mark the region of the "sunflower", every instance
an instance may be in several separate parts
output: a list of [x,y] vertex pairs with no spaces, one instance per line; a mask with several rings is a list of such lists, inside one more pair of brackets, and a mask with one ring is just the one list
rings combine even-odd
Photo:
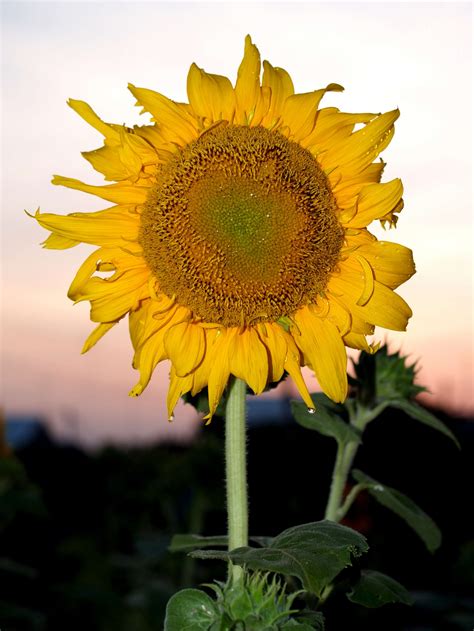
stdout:
[[103,122],[85,101],[70,100],[68,105],[105,138],[103,147],[82,154],[111,184],[95,186],[62,176],[54,176],[53,183],[96,195],[114,204],[103,211],[62,215],[36,212],[37,222],[52,233],[42,245],[54,249],[70,248],[82,242],[99,246],[80,266],[67,295],[74,301],[91,301],[91,320],[98,324],[84,344],[85,353],[127,314],[134,353],[133,364],[140,378],[129,394],[136,397],[145,389],[158,362],[170,360],[170,384],[167,402],[170,419],[180,396],[208,388],[210,421],[231,375],[244,380],[256,395],[288,372],[310,410],[313,404],[301,373],[301,366],[311,367],[323,391],[334,401],[343,401],[347,395],[346,346],[373,352],[376,348],[366,340],[376,326],[405,331],[411,308],[393,290],[415,273],[411,250],[399,245],[377,240],[366,228],[374,219],[393,226],[403,205],[400,179],[380,184],[384,163],[375,159],[391,140],[399,112],[349,114],[332,107],[318,108],[326,92],[344,90],[337,83],[308,93],[295,93],[289,73],[264,61],[262,78],[259,52],[248,35],[234,88],[227,77],[211,74],[192,64],[187,79],[188,103],[177,103],[152,90],[128,86],[140,106],[151,115],[152,124],[130,127]]

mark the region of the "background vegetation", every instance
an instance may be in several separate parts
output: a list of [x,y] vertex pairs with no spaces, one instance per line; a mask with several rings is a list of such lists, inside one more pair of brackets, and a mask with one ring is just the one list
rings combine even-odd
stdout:
[[[0,626],[3,631],[83,631],[154,631],[162,629],[166,601],[179,589],[226,576],[224,563],[198,561],[166,550],[173,533],[190,532],[212,535],[225,534],[223,423],[218,418],[189,446],[159,445],[141,449],[108,448],[92,455],[73,447],[56,445],[44,437],[15,453],[5,454],[0,458]],[[362,493],[343,523],[365,534],[371,550],[362,563],[393,576],[410,590],[415,599],[414,607],[391,606],[369,611],[350,603],[336,593],[327,603],[327,629],[333,631],[345,628],[385,631],[461,631],[472,627],[474,619],[474,541],[471,512],[474,459],[474,424],[466,419],[454,419],[436,409],[436,413],[458,437],[463,447],[461,453],[444,436],[406,418],[401,412],[388,409],[381,420],[369,427],[355,464],[374,477],[410,495],[437,522],[443,533],[443,546],[431,556],[413,532],[394,515]],[[250,531],[252,535],[273,535],[293,525],[322,519],[334,456],[334,441],[299,426],[289,418],[249,429]]]

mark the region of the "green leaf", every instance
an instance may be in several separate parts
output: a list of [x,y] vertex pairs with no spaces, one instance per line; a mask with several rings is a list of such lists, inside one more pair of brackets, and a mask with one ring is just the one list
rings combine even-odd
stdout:
[[430,552],[434,552],[441,544],[441,533],[439,529],[432,519],[412,500],[401,492],[380,483],[359,470],[353,470],[352,474],[355,480],[366,485],[368,491],[378,502],[391,510],[407,522],[407,523],[418,535],[423,541]]
[[370,608],[376,608],[391,603],[401,603],[407,605],[413,604],[413,599],[407,590],[396,580],[382,573],[371,570],[363,570],[360,579],[353,588],[347,595],[348,599],[352,602]]
[[269,571],[298,577],[306,590],[320,596],[323,589],[346,567],[352,565],[352,557],[359,557],[368,550],[367,542],[361,534],[342,525],[329,521],[322,521],[296,526],[288,529],[276,536],[268,547],[259,549],[247,547],[238,548],[229,552],[219,551],[197,551],[190,554],[197,558],[229,560],[236,564],[245,566],[251,569]]
[[270,545],[274,538],[273,537],[265,536],[250,536],[249,539],[252,542],[262,547],[265,547]]
[[218,615],[214,602],[205,592],[195,589],[184,589],[173,595],[167,604],[164,631],[208,631],[209,627],[216,619]]
[[292,619],[284,624],[282,628],[281,626],[282,631],[324,631],[324,626],[318,625],[320,626],[312,626],[306,623],[302,623]]
[[311,414],[305,404],[296,400],[291,402],[292,411],[295,419],[300,425],[308,429],[316,431],[325,436],[334,438],[341,444],[345,445],[350,442],[355,442],[360,443],[360,435],[355,428],[342,420],[340,416],[343,411],[342,406],[336,406],[322,393],[312,394],[312,398],[315,405],[314,412]]
[[[213,547],[227,547],[228,543],[228,539],[227,535],[217,536],[203,536],[192,534],[177,534],[172,537],[171,542],[167,549],[171,552],[187,552],[192,550]],[[257,543],[258,545],[265,546],[269,544],[273,538],[261,536],[263,537],[255,537],[249,537],[250,541]]]
[[304,611],[297,614],[295,618],[293,618],[284,624],[282,628],[283,631],[295,629],[302,631],[324,631],[325,627],[325,619],[322,613],[313,611],[309,612]]
[[398,399],[390,402],[390,406],[401,410],[415,420],[417,420],[442,433],[451,439],[455,443],[458,448],[461,448],[458,440],[445,424],[424,408],[412,401]]
[[227,546],[228,538],[227,536],[206,536],[208,537],[192,534],[178,534],[174,535],[168,548],[170,552],[190,551],[198,548],[202,548]]
[[0,557],[0,571],[3,572],[20,576],[30,579],[35,579],[38,575],[38,571],[33,567],[18,563],[11,559],[4,557]]

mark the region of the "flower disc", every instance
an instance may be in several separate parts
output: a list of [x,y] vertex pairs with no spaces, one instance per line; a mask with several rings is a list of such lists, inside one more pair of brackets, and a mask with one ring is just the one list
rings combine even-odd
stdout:
[[222,123],[209,130],[180,150],[176,157],[160,169],[156,186],[151,190],[142,215],[140,237],[144,257],[163,291],[205,321],[230,326],[277,320],[292,313],[301,306],[312,302],[325,287],[338,259],[343,240],[343,232],[336,218],[336,205],[325,174],[310,152],[276,132],[264,128],[227,125]]

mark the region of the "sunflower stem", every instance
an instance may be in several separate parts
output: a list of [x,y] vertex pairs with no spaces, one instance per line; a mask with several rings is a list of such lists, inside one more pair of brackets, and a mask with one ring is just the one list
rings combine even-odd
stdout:
[[338,521],[338,514],[345,485],[347,478],[347,473],[345,476],[345,445],[339,442],[338,443],[336,459],[333,471],[329,496],[325,513],[325,519],[333,521]]
[[[330,491],[325,513],[325,519],[338,522],[343,518],[349,509],[357,494],[362,489],[355,487],[358,490],[348,497],[346,502],[343,503],[344,492],[352,465],[360,443],[354,441],[347,443],[338,442],[337,454],[332,476]],[[373,410],[367,409],[362,406],[353,405],[349,400],[346,405],[349,412],[349,417],[351,425],[360,431],[361,435],[367,424],[377,416],[383,408],[379,406]]]
[[[248,545],[248,508],[246,458],[246,385],[244,381],[232,377],[226,406],[225,433],[227,503],[228,529],[228,550]],[[243,575],[243,569],[239,566],[232,565],[229,572],[235,582]]]

